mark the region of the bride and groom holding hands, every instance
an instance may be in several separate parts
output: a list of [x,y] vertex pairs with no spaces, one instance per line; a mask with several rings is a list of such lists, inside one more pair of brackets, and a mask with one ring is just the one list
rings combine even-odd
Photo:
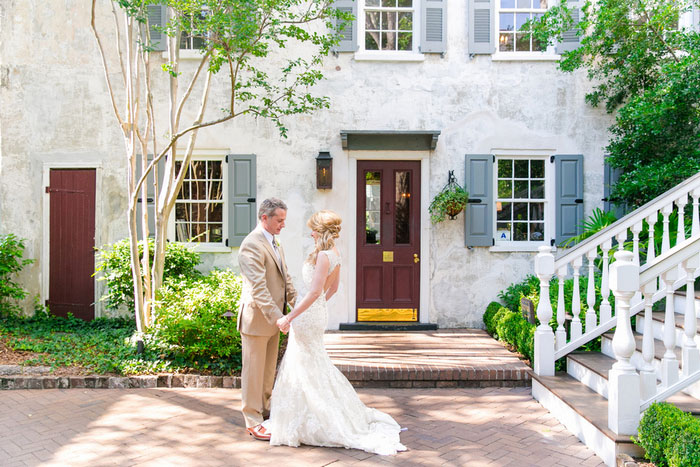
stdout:
[[[284,253],[276,237],[285,226],[287,207],[280,199],[268,198],[261,203],[258,213],[259,224],[242,242],[238,255],[243,284],[238,321],[242,342],[242,410],[248,433],[256,439],[269,440],[272,445],[298,446],[302,444],[320,446],[353,448],[388,456],[407,449],[400,442],[400,426],[387,414],[364,405],[347,379],[332,363],[324,347],[323,337],[327,324],[327,301],[338,289],[341,258],[335,245],[341,229],[341,218],[332,211],[317,211],[307,222],[316,247],[305,261],[302,270],[302,279],[308,292],[299,300],[288,272]],[[286,350],[275,379],[280,331],[289,334]]]

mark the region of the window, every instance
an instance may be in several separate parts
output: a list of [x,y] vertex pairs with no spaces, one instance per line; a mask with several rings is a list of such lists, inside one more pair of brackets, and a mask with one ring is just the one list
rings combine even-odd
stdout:
[[545,160],[541,158],[537,159],[511,158],[497,158],[496,174],[497,178],[496,211],[496,239],[501,242],[540,242],[544,240],[545,228]]
[[538,18],[547,10],[548,0],[497,0],[498,10],[497,18],[498,44],[498,52],[544,52],[546,49],[546,45],[539,42],[532,37],[528,36],[529,30],[523,27],[530,20]]
[[[225,170],[223,158],[212,159],[200,159],[191,161],[179,193],[176,200],[174,221],[175,235],[175,241],[202,244],[222,245],[226,237],[224,230],[226,208],[224,178]],[[180,169],[182,162],[176,161],[176,171]]]
[[414,0],[365,0],[364,19],[364,49],[368,51],[372,50],[395,51],[414,51],[414,20],[415,12],[413,6]]
[[201,31],[198,29],[205,25],[205,20],[209,13],[209,9],[205,8],[198,13],[192,13],[190,17],[189,25],[188,29],[189,33],[183,32],[180,38],[180,50],[198,50],[205,49],[208,35],[206,31]]

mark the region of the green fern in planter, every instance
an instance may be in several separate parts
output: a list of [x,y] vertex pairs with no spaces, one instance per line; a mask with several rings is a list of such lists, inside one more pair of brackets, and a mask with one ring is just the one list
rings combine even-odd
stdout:
[[445,220],[447,215],[452,219],[464,209],[468,200],[468,193],[461,187],[455,183],[450,183],[439,193],[434,197],[429,207],[432,223],[435,224]]

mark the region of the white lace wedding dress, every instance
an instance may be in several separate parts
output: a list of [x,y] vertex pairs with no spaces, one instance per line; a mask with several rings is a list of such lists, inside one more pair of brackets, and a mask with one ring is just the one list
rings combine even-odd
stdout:
[[[302,444],[318,446],[354,448],[382,455],[391,455],[407,449],[400,442],[400,427],[392,417],[378,410],[366,407],[360,400],[354,389],[342,373],[332,363],[325,349],[323,338],[327,323],[326,294],[322,294],[307,310],[293,320],[285,353],[276,380],[272,394],[270,418],[263,424],[271,433],[270,444],[296,446]],[[305,262],[302,272],[303,280],[308,291],[314,274],[315,266]],[[330,263],[329,274],[340,264],[340,257],[331,250],[318,253],[327,255]]]

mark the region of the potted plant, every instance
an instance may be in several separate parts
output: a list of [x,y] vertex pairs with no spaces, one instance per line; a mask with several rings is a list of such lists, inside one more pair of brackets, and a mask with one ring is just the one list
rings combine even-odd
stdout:
[[465,207],[468,200],[468,193],[462,187],[457,184],[451,171],[448,184],[434,197],[429,207],[432,223],[438,223],[443,221],[447,215],[453,220]]

